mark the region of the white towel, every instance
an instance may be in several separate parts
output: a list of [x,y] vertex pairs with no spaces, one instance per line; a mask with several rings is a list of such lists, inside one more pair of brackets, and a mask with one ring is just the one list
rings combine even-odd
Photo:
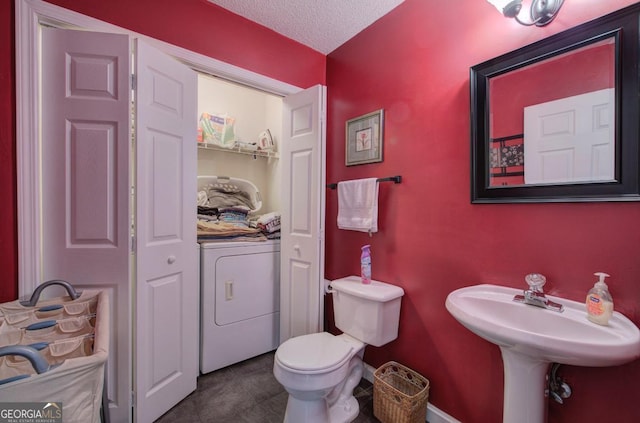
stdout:
[[197,205],[200,206],[208,206],[209,201],[208,200],[208,196],[206,191],[199,191],[197,195]]
[[337,224],[340,229],[352,230],[371,233],[378,232],[378,227],[377,223],[378,217],[378,183],[375,178],[367,178],[363,179],[339,182],[337,187],[338,193],[338,211]]

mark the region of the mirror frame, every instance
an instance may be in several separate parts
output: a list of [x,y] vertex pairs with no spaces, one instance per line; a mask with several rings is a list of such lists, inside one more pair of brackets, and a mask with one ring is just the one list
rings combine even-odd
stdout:
[[[639,145],[640,129],[640,77],[639,73],[640,27],[640,4],[635,4],[474,66],[470,68],[471,120],[471,203],[581,202],[598,201],[640,201]],[[490,164],[488,159],[490,142],[489,79],[611,37],[615,37],[615,168],[615,182],[577,183],[538,185],[489,186]]]

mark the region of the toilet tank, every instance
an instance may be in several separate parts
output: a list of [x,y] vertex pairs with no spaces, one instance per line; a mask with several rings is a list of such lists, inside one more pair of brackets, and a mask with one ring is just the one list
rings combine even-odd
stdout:
[[362,284],[360,277],[350,276],[332,282],[334,315],[336,327],[345,333],[367,344],[375,346],[381,346],[390,342],[397,338],[399,322],[401,298],[404,294],[403,288],[386,283],[372,280],[371,284]]

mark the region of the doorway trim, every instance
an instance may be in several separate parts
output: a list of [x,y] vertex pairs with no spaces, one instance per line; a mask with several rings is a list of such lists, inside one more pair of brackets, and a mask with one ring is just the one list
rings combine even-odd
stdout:
[[195,70],[206,73],[281,96],[285,96],[299,92],[301,88],[150,37],[40,0],[18,0],[16,4],[16,42],[15,46],[16,62],[16,156],[17,178],[18,246],[18,292],[21,297],[34,291],[42,278],[42,248],[40,167],[41,162],[40,139],[40,106],[38,98],[40,71],[40,23],[56,27],[82,29],[101,32],[126,34],[132,38],[140,38],[150,45],[186,64]]

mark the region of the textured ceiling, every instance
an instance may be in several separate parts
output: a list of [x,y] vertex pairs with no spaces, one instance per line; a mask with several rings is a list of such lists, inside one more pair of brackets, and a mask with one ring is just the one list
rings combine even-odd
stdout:
[[405,0],[207,0],[213,3],[310,47],[324,54],[328,54],[404,1]]

